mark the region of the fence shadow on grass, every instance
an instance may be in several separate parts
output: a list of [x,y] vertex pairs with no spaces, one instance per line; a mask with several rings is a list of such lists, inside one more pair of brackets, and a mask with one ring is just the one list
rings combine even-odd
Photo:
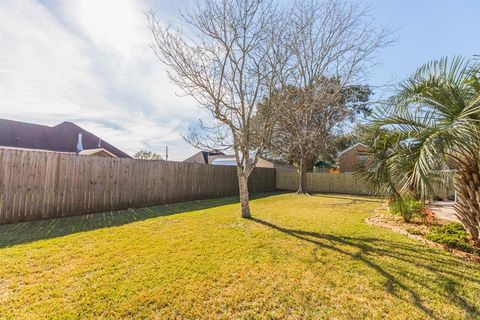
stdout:
[[[342,236],[285,228],[267,221],[256,218],[252,218],[251,220],[266,227],[270,228],[315,245],[319,249],[333,251],[361,262],[383,277],[385,289],[388,293],[408,303],[413,303],[428,319],[442,319],[443,315],[437,310],[432,309],[425,304],[426,299],[414,288],[420,286],[425,287],[435,295],[447,299],[463,310],[473,319],[480,317],[480,308],[463,297],[461,293],[462,286],[455,279],[462,278],[476,285],[480,284],[480,279],[473,273],[466,272],[465,268],[461,268],[464,262],[452,256],[445,255],[422,245],[404,243],[372,237],[362,237]],[[413,275],[415,286],[405,280],[405,275],[416,268],[420,268],[426,274]],[[438,282],[442,283],[443,290],[439,290],[431,281],[436,277]]]
[[[196,200],[148,207],[119,210],[66,217],[48,219],[10,224],[0,225],[0,248],[12,246],[19,244],[58,237],[80,232],[89,231],[97,229],[118,226],[147,219],[178,214],[191,211],[197,211],[240,202],[237,196],[220,198],[201,200]],[[273,195],[275,193],[264,193],[252,195],[252,199],[265,197]]]

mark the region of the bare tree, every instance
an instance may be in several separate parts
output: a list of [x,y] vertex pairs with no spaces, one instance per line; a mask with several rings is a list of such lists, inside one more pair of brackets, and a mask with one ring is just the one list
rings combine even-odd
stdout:
[[[267,151],[268,155],[274,158],[280,158],[298,166],[300,173],[300,177],[298,193],[304,193],[306,185],[306,172],[312,171],[314,162],[321,156],[332,152],[338,142],[338,138],[347,119],[353,121],[358,114],[370,114],[369,97],[372,91],[366,86],[349,86],[339,89],[340,84],[337,79],[322,79],[321,85],[317,82],[307,89],[308,93],[301,89],[291,86],[284,88],[282,92],[278,92],[271,98],[276,100],[277,120]],[[303,101],[304,97],[311,98],[310,94],[315,97],[308,102]],[[336,154],[327,160],[335,162]],[[316,88],[316,92],[312,87]]]
[[299,188],[298,193],[306,193],[306,165],[325,148],[330,136],[351,113],[348,104],[357,98],[358,86],[352,85],[362,80],[378,49],[389,44],[388,31],[374,27],[371,23],[366,9],[355,3],[334,0],[316,1],[297,1],[290,17],[287,38],[289,54],[289,73],[285,80],[287,84],[276,106],[279,119],[276,132],[289,142],[282,147],[294,156],[300,170]]
[[200,123],[199,130],[194,130],[186,137],[194,146],[212,149],[232,149],[235,155],[239,185],[242,218],[251,216],[249,204],[248,181],[250,175],[270,138],[274,118],[269,116],[255,117],[258,102],[269,96],[280,84],[281,69],[285,64],[282,26],[285,22],[281,14],[271,0],[198,0],[193,9],[182,15],[183,21],[190,29],[188,36],[179,29],[164,25],[153,11],[147,14],[149,28],[153,36],[152,47],[157,57],[167,66],[170,79],[188,95],[193,97],[199,105],[210,113],[214,120]]

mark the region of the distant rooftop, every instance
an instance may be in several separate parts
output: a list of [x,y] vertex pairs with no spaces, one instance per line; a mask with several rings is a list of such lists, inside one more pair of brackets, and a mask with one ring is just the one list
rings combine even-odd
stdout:
[[0,146],[16,148],[43,150],[74,153],[77,151],[78,135],[82,133],[82,142],[84,150],[102,148],[118,157],[127,158],[131,158],[128,154],[101,139],[97,136],[85,130],[72,122],[63,122],[53,127],[42,125],[18,121],[4,119],[0,119]]

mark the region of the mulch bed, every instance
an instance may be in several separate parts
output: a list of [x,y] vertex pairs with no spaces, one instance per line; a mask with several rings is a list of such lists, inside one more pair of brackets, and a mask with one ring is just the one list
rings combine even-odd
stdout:
[[[462,251],[457,249],[454,249],[438,243],[425,239],[424,236],[417,234],[412,234],[406,230],[413,226],[416,228],[422,228],[421,225],[409,224],[400,222],[400,221],[388,219],[386,217],[386,207],[381,207],[374,210],[375,215],[366,219],[365,222],[370,225],[377,226],[389,229],[393,231],[409,237],[416,240],[435,248],[443,249],[462,259],[475,262],[480,263],[480,256]],[[427,225],[422,227],[428,229]]]

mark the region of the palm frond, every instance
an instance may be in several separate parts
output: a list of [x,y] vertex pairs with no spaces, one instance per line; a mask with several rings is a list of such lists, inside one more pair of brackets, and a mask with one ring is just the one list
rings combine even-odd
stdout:
[[452,60],[445,58],[430,62],[422,66],[410,77],[401,84],[397,94],[389,100],[373,114],[373,123],[380,129],[384,130],[371,150],[373,165],[364,175],[365,180],[371,180],[373,185],[395,194],[404,189],[410,189],[416,192],[423,198],[434,196],[435,185],[445,182],[448,177],[444,169],[449,168],[452,164],[461,165],[466,155],[480,153],[480,82],[477,76],[480,72],[476,67],[472,68],[471,60],[456,56]]

